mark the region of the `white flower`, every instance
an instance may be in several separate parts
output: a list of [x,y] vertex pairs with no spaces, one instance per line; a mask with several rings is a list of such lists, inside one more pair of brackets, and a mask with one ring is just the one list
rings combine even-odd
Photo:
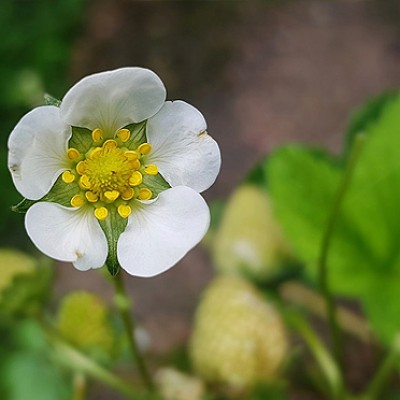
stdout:
[[116,260],[130,274],[140,276],[153,276],[170,268],[201,240],[209,227],[209,208],[199,193],[211,186],[219,172],[221,160],[218,145],[206,132],[206,123],[200,111],[183,101],[165,102],[166,91],[160,79],[150,70],[139,68],[124,68],[113,71],[95,74],[84,78],[69,90],[59,106],[44,106],[36,108],[22,118],[9,137],[9,167],[17,190],[26,198],[35,201],[26,214],[25,223],[28,234],[36,246],[47,255],[59,260],[72,262],[77,269],[86,270],[103,266]]

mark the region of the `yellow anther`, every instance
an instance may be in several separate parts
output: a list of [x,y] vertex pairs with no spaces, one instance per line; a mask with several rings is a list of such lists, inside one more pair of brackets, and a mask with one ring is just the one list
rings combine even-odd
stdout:
[[82,175],[80,178],[79,182],[81,187],[85,189],[90,189],[91,187],[90,181],[88,176],[86,175]]
[[107,200],[111,201],[111,202],[116,200],[120,195],[120,192],[116,190],[112,190],[110,191],[106,191],[104,192],[104,196]]
[[130,167],[134,170],[136,170],[140,169],[141,165],[140,161],[138,159],[136,160],[130,161],[129,163]]
[[98,207],[100,208],[96,208],[94,212],[95,216],[98,220],[102,220],[106,219],[108,215],[108,211],[106,207]]
[[77,174],[83,175],[85,173],[86,169],[86,165],[85,161],[79,161],[77,165],[76,166],[76,171],[79,173]]
[[97,195],[94,193],[90,191],[86,191],[85,194],[86,199],[90,202],[94,203],[98,201],[98,195]]
[[133,189],[131,188],[129,188],[121,194],[121,198],[124,200],[129,200],[133,198],[135,193]]
[[117,137],[123,142],[127,142],[130,138],[131,133],[130,133],[129,129],[121,129],[117,131]]
[[133,151],[127,150],[129,151],[125,151],[124,156],[129,160],[135,161],[139,159],[140,155],[138,152],[134,151]]
[[79,151],[77,149],[73,148],[69,148],[67,151],[67,155],[70,160],[74,160],[78,159],[81,155]]
[[97,128],[92,131],[92,138],[93,142],[98,142],[102,140],[103,136],[103,131],[99,128]]
[[130,206],[128,205],[119,205],[117,209],[119,215],[123,218],[127,218],[131,214],[132,210]]
[[104,149],[110,151],[108,150],[113,150],[117,148],[118,146],[117,142],[114,140],[111,139],[104,142],[103,147]]
[[146,188],[143,188],[139,190],[139,192],[138,196],[140,200],[147,200],[151,199],[152,195],[152,191],[150,189]]
[[129,184],[132,186],[137,186],[141,184],[143,179],[142,174],[138,171],[134,171],[136,172],[133,172],[129,180]]
[[62,180],[66,183],[72,183],[75,179],[75,175],[68,170],[62,173]]
[[95,148],[90,152],[89,157],[90,159],[94,159],[98,158],[101,152],[102,152],[102,148],[101,147],[97,147]]
[[70,202],[70,204],[74,207],[80,207],[84,204],[84,200],[82,196],[78,194],[74,196],[73,196]]
[[149,154],[152,148],[151,144],[147,143],[144,143],[140,145],[137,150],[138,151],[142,154],[145,155]]
[[158,174],[158,170],[157,166],[153,164],[149,164],[144,170],[145,173],[151,175],[156,175]]

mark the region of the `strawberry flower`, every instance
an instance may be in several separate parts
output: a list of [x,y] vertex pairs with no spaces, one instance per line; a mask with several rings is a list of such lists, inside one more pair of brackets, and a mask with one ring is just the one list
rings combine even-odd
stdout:
[[200,194],[213,184],[219,172],[221,160],[218,144],[207,134],[205,119],[197,109],[182,101],[165,101],[166,91],[159,77],[150,70],[139,68],[124,68],[96,74],[84,78],[69,90],[59,106],[48,105],[36,108],[22,118],[11,133],[9,140],[9,166],[16,189],[26,198],[22,206],[29,205],[25,219],[26,230],[32,241],[43,253],[58,260],[70,262],[79,270],[99,268],[106,264],[112,274],[116,274],[119,265],[131,275],[142,276],[153,276],[170,268],[201,240],[209,227],[209,208]]

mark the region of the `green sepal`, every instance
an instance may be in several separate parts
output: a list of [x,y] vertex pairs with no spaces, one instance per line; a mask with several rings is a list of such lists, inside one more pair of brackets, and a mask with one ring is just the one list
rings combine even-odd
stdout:
[[126,218],[122,218],[118,213],[116,207],[109,207],[109,214],[105,220],[99,222],[102,229],[106,236],[108,244],[108,255],[106,261],[106,265],[108,270],[112,276],[116,276],[119,270],[120,266],[117,257],[117,243],[120,236],[125,230],[127,225],[128,219]]
[[18,213],[25,214],[30,207],[38,201],[36,200],[32,200],[24,198],[25,199],[21,200],[18,204],[12,206],[11,209],[14,212]]
[[53,106],[60,107],[61,103],[61,101],[55,98],[49,94],[45,93],[47,94],[44,95],[45,105],[47,105]]
[[76,127],[72,126],[74,127],[71,127],[72,131],[72,135],[69,141],[69,147],[77,149],[80,153],[84,154],[88,152],[93,145],[93,140],[91,134],[91,130],[84,128]]
[[71,207],[71,203],[70,202],[73,196],[80,193],[80,189],[78,185],[65,184],[62,179],[61,174],[48,194],[43,197],[40,201],[52,202],[57,203],[62,206]]
[[172,188],[159,173],[156,175],[150,175],[144,174],[143,177],[143,184],[150,188],[153,194],[153,196],[157,196],[162,192],[170,188]]
[[131,134],[130,138],[125,144],[126,147],[131,150],[135,150],[139,145],[146,142],[146,121],[143,122],[131,124],[125,127],[125,129],[129,129],[129,130]]

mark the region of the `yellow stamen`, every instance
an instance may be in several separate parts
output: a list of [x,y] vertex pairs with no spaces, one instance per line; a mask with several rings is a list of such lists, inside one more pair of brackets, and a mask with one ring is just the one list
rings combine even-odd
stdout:
[[72,183],[75,179],[75,175],[68,170],[62,173],[62,180],[66,183]]
[[127,218],[131,214],[132,210],[130,206],[128,205],[120,205],[117,210],[119,215],[123,218]]
[[116,190],[111,190],[113,191],[105,191],[104,193],[104,197],[108,200],[112,202],[116,200],[119,197],[120,193],[120,192]]
[[92,131],[92,138],[93,142],[98,142],[102,140],[103,136],[103,131],[99,128],[97,128]]
[[130,133],[129,129],[121,129],[117,131],[117,137],[123,142],[127,142],[130,138],[131,133]]
[[85,189],[90,189],[91,187],[90,181],[88,176],[86,175],[82,175],[80,178],[79,182],[81,187]]
[[145,169],[144,172],[147,174],[152,175],[156,175],[158,174],[158,170],[157,166],[153,164],[149,164]]
[[132,188],[128,188],[126,191],[121,194],[121,198],[124,200],[129,200],[133,198],[135,193],[133,189]]
[[78,159],[81,155],[79,151],[77,149],[73,148],[69,148],[67,151],[67,155],[70,160],[74,160]]
[[152,148],[151,144],[147,143],[143,143],[138,147],[137,152],[138,150],[141,154],[145,155],[149,154]]
[[128,150],[130,151],[125,151],[124,156],[125,154],[125,157],[129,160],[133,160],[131,161],[139,160],[137,159],[141,156],[140,155],[139,153],[135,151],[132,151]]
[[73,196],[70,202],[70,204],[74,207],[80,207],[84,204],[84,200],[82,196],[78,194],[74,196]]
[[130,161],[130,166],[133,170],[137,170],[140,169],[141,165],[140,161],[137,159],[138,160]]
[[116,149],[118,146],[117,142],[114,140],[110,139],[110,140],[105,141],[103,145],[103,149],[108,150],[108,151]]
[[97,147],[93,149],[90,153],[88,157],[91,159],[97,159],[102,151],[102,148],[101,147]]
[[100,208],[96,208],[94,212],[95,216],[98,220],[102,220],[106,219],[108,215],[108,211],[107,208],[103,207],[98,207]]
[[86,191],[85,194],[86,199],[90,202],[94,203],[98,201],[98,196],[94,193],[90,191]]
[[150,189],[146,188],[143,188],[139,190],[139,192],[138,196],[140,200],[147,200],[151,199],[152,195],[152,191]]
[[76,166],[76,172],[77,170],[78,174],[83,175],[85,173],[86,169],[86,165],[85,161],[80,161]]
[[136,172],[133,172],[129,180],[129,184],[132,186],[137,186],[141,184],[143,179],[142,174],[138,171],[134,171]]

